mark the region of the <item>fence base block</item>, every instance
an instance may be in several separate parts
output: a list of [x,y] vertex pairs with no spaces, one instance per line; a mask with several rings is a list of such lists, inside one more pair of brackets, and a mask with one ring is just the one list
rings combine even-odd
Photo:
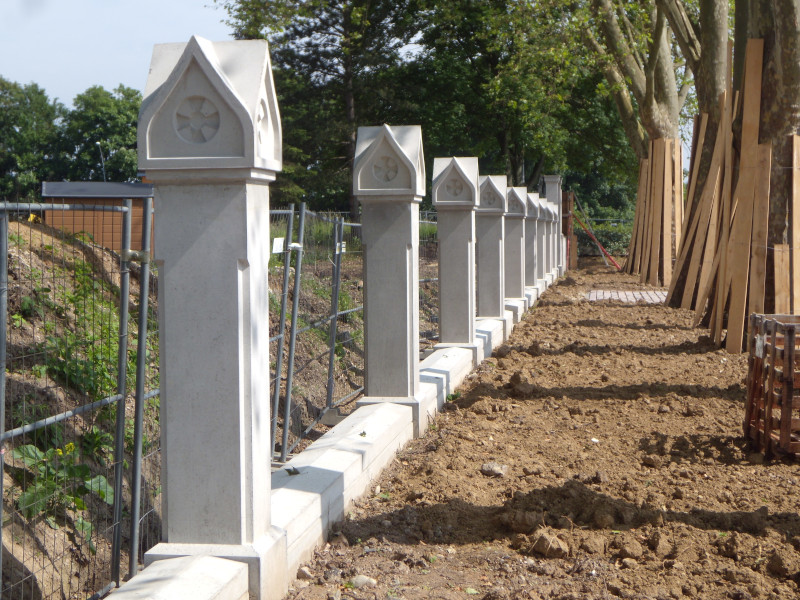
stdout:
[[528,303],[528,307],[531,308],[536,305],[540,294],[538,288],[534,286],[526,286],[524,290],[525,296]]
[[505,309],[513,314],[513,323],[515,324],[519,322],[528,309],[528,303],[526,298],[505,298]]
[[478,318],[476,324],[476,338],[483,340],[483,353],[482,360],[488,358],[492,355],[494,349],[504,343],[510,333],[512,326],[513,317],[511,313],[507,311],[505,318],[501,319],[491,318]]
[[437,410],[435,401],[432,403],[425,398],[417,397],[393,397],[365,396],[356,402],[356,407],[358,408],[375,404],[384,404],[388,403],[411,407],[412,412],[413,430],[413,434],[415,438],[421,437],[427,431],[428,423],[428,416],[434,416]]
[[171,600],[248,600],[248,568],[239,561],[232,561],[212,556],[184,556],[182,557],[166,557],[138,574],[109,596],[115,600],[133,600],[167,598]]
[[446,350],[460,348],[472,352],[472,368],[476,367],[481,363],[484,358],[484,341],[476,337],[476,342],[473,344],[447,343],[439,343],[434,346],[434,350]]
[[[206,544],[160,543],[145,553],[146,574],[150,565],[162,561],[179,557],[195,557],[202,556],[219,558],[247,564],[249,598],[257,600],[280,600],[288,589],[287,541],[285,531],[272,527],[272,531],[253,544],[241,545]],[[185,596],[193,598],[207,596]]]

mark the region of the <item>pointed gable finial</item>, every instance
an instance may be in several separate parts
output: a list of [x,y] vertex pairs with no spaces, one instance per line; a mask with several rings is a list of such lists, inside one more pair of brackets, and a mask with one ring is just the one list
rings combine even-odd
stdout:
[[453,157],[449,158],[435,158],[434,163],[432,189],[432,199],[435,206],[443,208],[473,208],[477,206],[478,198],[478,159],[474,157]]
[[425,174],[421,130],[421,126],[394,126],[385,125],[378,127],[359,127],[353,171],[353,194],[366,199],[382,197],[401,196],[406,197],[411,196],[421,198],[425,193]]
[[507,178],[503,175],[498,175],[494,176],[482,176],[478,179],[480,188],[478,212],[490,212],[505,213],[507,209]]
[[139,116],[138,141],[139,167],[146,171],[221,168],[244,168],[276,172],[282,168],[281,125],[272,75],[267,41],[261,40],[212,42],[194,35],[187,43],[155,45],[150,71]]
[[525,217],[527,213],[527,189],[524,187],[508,187],[508,200],[507,215],[512,216],[518,216]]
[[527,194],[528,210],[528,218],[538,219],[539,217],[540,198],[538,193],[532,192]]

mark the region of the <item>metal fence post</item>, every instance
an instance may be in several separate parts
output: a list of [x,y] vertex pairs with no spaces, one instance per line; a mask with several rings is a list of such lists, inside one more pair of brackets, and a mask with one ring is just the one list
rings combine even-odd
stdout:
[[134,450],[132,476],[129,577],[133,577],[138,570],[140,501],[141,494],[142,440],[145,393],[146,344],[147,338],[149,294],[151,231],[153,200],[149,198],[143,198],[143,221],[140,279],[140,298],[138,316],[135,409],[134,436]]
[[338,320],[338,315],[341,275],[341,261],[343,249],[343,241],[344,219],[340,218],[335,221],[335,233],[334,237],[335,249],[333,272],[333,288],[331,296],[331,320],[329,326],[329,342],[330,346],[329,351],[328,374],[326,396],[326,408],[332,408],[335,383],[334,378],[335,355]]
[[271,457],[274,456],[277,432],[280,392],[280,385],[282,372],[285,336],[285,323],[288,300],[289,276],[292,249],[291,245],[293,233],[294,204],[290,204],[283,255],[283,277],[279,323],[278,345],[277,350],[275,373],[275,386],[273,394],[273,404],[270,441],[271,447]]
[[290,334],[286,387],[284,406],[284,422],[281,452],[281,462],[285,462],[288,454],[288,438],[291,418],[292,388],[295,348],[299,307],[300,287],[303,252],[304,231],[306,204],[301,202],[299,214],[298,231],[298,240],[296,244],[292,244],[293,249],[296,250],[295,270],[292,312]]
[[120,258],[119,335],[117,369],[117,394],[121,396],[116,408],[114,459],[115,470],[114,475],[113,536],[112,539],[112,579],[119,586],[120,580],[121,536],[123,468],[124,456],[124,436],[128,346],[128,320],[130,265],[131,221],[132,199],[126,199],[123,204],[128,210],[122,214],[122,234]]

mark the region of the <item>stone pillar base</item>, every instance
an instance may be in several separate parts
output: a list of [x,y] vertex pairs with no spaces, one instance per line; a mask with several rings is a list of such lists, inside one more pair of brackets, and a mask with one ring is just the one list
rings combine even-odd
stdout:
[[413,433],[415,438],[423,437],[428,427],[428,416],[434,416],[437,410],[436,399],[434,398],[432,406],[426,406],[424,401],[420,398],[414,397],[399,397],[364,396],[356,402],[356,407],[382,403],[392,403],[411,407],[412,411],[413,427]]
[[512,312],[513,316],[513,324],[519,323],[529,308],[526,298],[505,298],[505,309]]
[[251,600],[281,600],[288,590],[289,580],[287,561],[287,541],[285,531],[272,527],[272,531],[253,544],[241,545],[209,544],[175,543],[159,543],[146,553],[144,559],[146,566],[160,560],[186,556],[212,556],[244,563],[248,565],[248,589]]
[[434,350],[454,348],[463,348],[472,352],[473,360],[472,359],[473,368],[477,367],[483,360],[483,344],[482,340],[477,340],[475,344],[457,343],[439,343],[434,346]]

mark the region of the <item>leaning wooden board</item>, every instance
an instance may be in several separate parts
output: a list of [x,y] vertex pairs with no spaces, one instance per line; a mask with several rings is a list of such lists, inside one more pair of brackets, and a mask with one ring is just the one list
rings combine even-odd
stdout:
[[748,40],[745,62],[744,92],[741,153],[739,178],[734,196],[734,203],[739,205],[736,210],[736,216],[733,222],[727,250],[727,261],[730,277],[730,305],[728,315],[726,350],[732,353],[742,352],[742,346],[746,306],[753,210],[757,162],[757,152],[760,109],[763,51],[763,40]]

